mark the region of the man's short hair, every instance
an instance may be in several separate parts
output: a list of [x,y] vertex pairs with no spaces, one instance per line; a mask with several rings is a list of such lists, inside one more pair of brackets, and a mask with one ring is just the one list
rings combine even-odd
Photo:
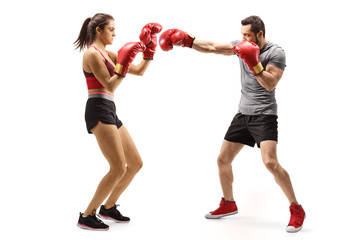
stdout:
[[255,33],[255,36],[259,31],[263,31],[263,35],[265,38],[265,27],[264,23],[261,19],[260,17],[256,16],[252,15],[254,16],[250,16],[242,20],[241,23],[243,25],[251,25],[251,29],[250,30]]

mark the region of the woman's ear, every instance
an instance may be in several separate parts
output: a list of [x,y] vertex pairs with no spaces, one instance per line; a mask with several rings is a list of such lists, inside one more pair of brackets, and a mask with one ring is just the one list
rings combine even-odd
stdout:
[[96,27],[96,33],[102,34],[100,33],[102,33],[102,29],[100,27]]

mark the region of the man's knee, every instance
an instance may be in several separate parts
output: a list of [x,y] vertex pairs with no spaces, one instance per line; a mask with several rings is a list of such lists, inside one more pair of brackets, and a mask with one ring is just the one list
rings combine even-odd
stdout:
[[217,163],[219,167],[222,167],[226,166],[231,165],[231,163],[233,159],[232,159],[221,154],[220,154],[217,159]]
[[276,158],[267,157],[266,159],[266,156],[263,160],[264,164],[269,171],[273,173],[277,172],[278,171],[280,166]]
[[221,148],[219,156],[218,155],[217,161],[219,168],[221,167],[225,167],[230,166],[232,162],[236,156],[244,146],[244,144],[231,142],[224,140]]

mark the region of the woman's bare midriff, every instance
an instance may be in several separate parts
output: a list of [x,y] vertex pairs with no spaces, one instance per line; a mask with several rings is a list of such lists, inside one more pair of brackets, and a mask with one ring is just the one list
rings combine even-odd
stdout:
[[99,92],[100,92],[112,95],[113,97],[114,95],[114,93],[105,89],[106,88],[99,88],[97,89],[89,89],[88,91],[89,95],[90,93]]

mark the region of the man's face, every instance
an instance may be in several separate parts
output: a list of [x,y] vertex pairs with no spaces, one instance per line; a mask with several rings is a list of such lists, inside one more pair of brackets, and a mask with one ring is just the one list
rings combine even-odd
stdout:
[[257,44],[259,44],[259,41],[257,37],[254,32],[251,31],[250,28],[251,30],[251,25],[249,24],[247,25],[243,25],[241,29],[241,34],[243,35],[243,39],[241,40],[245,41],[249,41],[253,42]]

